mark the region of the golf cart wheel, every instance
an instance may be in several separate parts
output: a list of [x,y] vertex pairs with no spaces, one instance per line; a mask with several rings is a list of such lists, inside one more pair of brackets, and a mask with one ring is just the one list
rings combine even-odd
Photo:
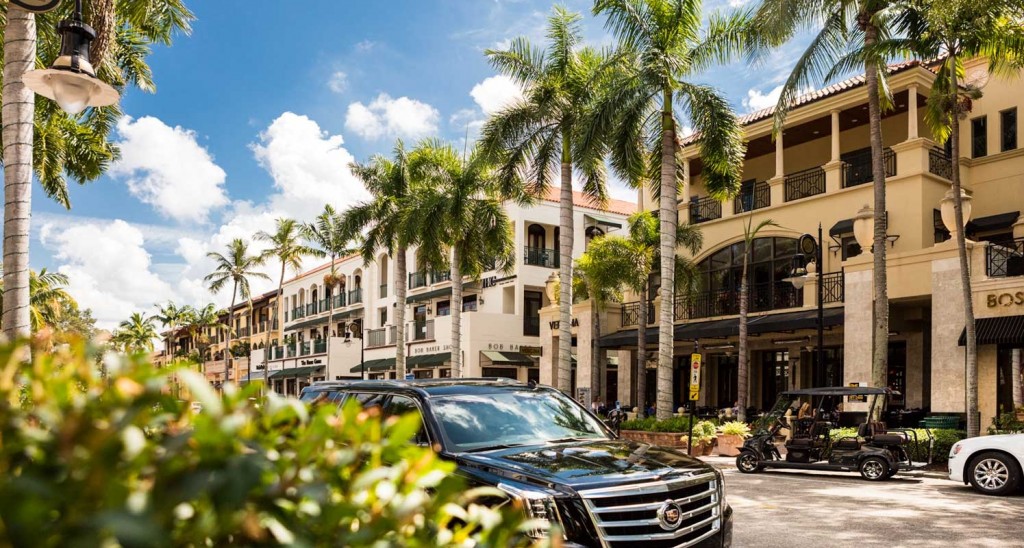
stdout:
[[1011,459],[1003,454],[995,452],[984,452],[974,458],[968,466],[967,472],[970,483],[977,490],[983,494],[997,496],[1006,495],[1015,491],[1021,482],[1021,472],[1019,466]]
[[744,451],[737,457],[736,462],[737,469],[742,473],[747,473],[747,474],[759,472],[765,468],[758,464],[758,458],[752,451]]
[[891,477],[888,463],[881,457],[872,456],[868,457],[861,461],[859,468],[859,472],[864,479],[870,481],[882,481]]

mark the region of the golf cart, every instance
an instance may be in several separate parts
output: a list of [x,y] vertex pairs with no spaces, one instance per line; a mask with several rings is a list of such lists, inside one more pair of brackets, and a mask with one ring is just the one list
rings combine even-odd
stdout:
[[[753,473],[769,468],[859,472],[865,480],[878,481],[890,478],[900,471],[920,469],[931,462],[934,438],[927,429],[928,463],[912,463],[910,456],[911,444],[917,445],[921,443],[915,431],[908,429],[887,429],[885,423],[871,421],[871,417],[881,416],[889,397],[895,393],[887,388],[851,387],[834,387],[793,390],[782,393],[772,410],[760,419],[753,436],[746,441],[736,462],[739,472]],[[846,414],[839,411],[844,402],[868,402],[868,409],[865,417],[857,429],[857,435],[833,440],[830,433],[839,426],[841,416]],[[774,440],[784,428],[790,431],[784,445],[787,454],[782,455]],[[802,408],[806,413],[798,415],[797,408]]]

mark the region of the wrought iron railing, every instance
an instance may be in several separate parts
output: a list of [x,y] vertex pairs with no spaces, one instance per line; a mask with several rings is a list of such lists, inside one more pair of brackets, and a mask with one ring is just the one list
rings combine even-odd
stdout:
[[[640,312],[641,302],[637,301],[635,302],[623,303],[621,309],[621,321],[623,327],[630,326],[637,326],[640,320]],[[648,324],[654,323],[656,320],[654,306],[654,302],[648,302],[647,319]]]
[[387,331],[384,327],[378,329],[368,330],[367,335],[366,348],[387,346]]
[[844,301],[844,271],[824,273],[821,280],[822,286],[822,300],[823,304],[835,303]]
[[291,310],[291,319],[296,320],[305,317],[305,308],[301,305]]
[[434,320],[421,320],[419,321],[415,321],[410,324],[412,335],[412,340],[416,341],[429,340],[434,340]]
[[357,288],[348,292],[348,302],[350,306],[355,304],[362,303],[362,292],[361,288]]
[[327,339],[316,339],[313,344],[313,353],[319,354],[320,353],[327,353]]
[[452,280],[451,279],[451,271],[433,271],[431,274],[431,279],[433,284],[436,284]]
[[305,315],[309,316],[317,313],[317,305],[314,303],[310,303],[305,306]]
[[[739,289],[733,290],[721,290],[697,293],[686,297],[677,298],[674,304],[674,313],[676,321],[739,314]],[[799,307],[803,305],[803,292],[796,289],[790,282],[778,281],[773,283],[751,284],[748,290],[748,312],[756,312]]]
[[410,290],[419,288],[427,286],[427,276],[425,272],[414,272],[409,274],[408,288]]
[[689,204],[690,218],[690,223],[695,224],[721,218],[722,214],[722,209],[721,202],[711,197],[694,197]]
[[273,347],[272,351],[273,359],[278,360],[283,359],[284,355],[284,347],[276,346],[278,347]]
[[388,338],[389,344],[393,345],[397,343],[397,326],[391,325],[388,329]]
[[745,185],[738,196],[734,200],[734,213],[737,214],[768,207],[770,206],[770,187],[767,181],[756,182],[752,185]]
[[1020,238],[999,244],[989,243],[986,248],[986,272],[989,277],[1009,277],[1024,276],[1024,238]]
[[304,341],[300,343],[299,352],[299,356],[306,356],[310,354],[311,350],[311,346],[309,341]]
[[236,336],[239,337],[246,337],[250,336],[250,329],[247,325],[247,327],[242,327],[237,329]]
[[952,163],[951,159],[944,150],[937,148],[933,148],[929,150],[928,166],[929,172],[933,174],[948,180],[952,180]]
[[332,305],[330,296],[326,298],[321,299],[319,303],[319,311],[324,312],[328,310]]
[[[872,165],[872,156],[870,147],[843,155],[843,188],[869,183],[873,180]],[[886,177],[892,177],[896,175],[897,168],[896,163],[896,156],[891,148],[884,148],[883,153],[883,161]]]
[[820,166],[796,172],[786,176],[784,185],[785,201],[792,201],[820,194],[825,192],[825,172]]
[[346,306],[346,295],[344,291],[341,291],[339,294],[333,297],[334,301],[334,308],[342,308]]
[[533,247],[526,247],[524,254],[524,263],[527,265],[538,266],[548,268],[560,268],[560,258],[558,250]]
[[288,358],[292,358],[296,356],[296,350],[297,350],[295,345],[294,343],[286,347],[287,349],[287,356]]

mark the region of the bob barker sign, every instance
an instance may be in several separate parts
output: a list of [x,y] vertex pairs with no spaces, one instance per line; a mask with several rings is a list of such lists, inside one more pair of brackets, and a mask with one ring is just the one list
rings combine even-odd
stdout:
[[1019,291],[1015,292],[994,293],[986,295],[986,303],[988,308],[1019,306],[1024,306],[1024,291]]

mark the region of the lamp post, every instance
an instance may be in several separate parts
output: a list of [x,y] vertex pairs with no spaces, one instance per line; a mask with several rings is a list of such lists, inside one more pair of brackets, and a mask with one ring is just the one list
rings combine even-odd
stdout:
[[[808,234],[801,236],[799,245],[801,253],[794,257],[794,263],[790,278],[786,279],[798,290],[802,290],[808,278],[811,273],[805,259],[807,255],[812,255],[817,283],[817,337],[816,362],[818,367],[822,367],[824,363],[823,322],[823,300],[824,294],[823,283],[823,257],[821,241],[823,237],[822,226],[819,222],[817,242]],[[834,382],[830,373],[827,380],[830,385]]]

